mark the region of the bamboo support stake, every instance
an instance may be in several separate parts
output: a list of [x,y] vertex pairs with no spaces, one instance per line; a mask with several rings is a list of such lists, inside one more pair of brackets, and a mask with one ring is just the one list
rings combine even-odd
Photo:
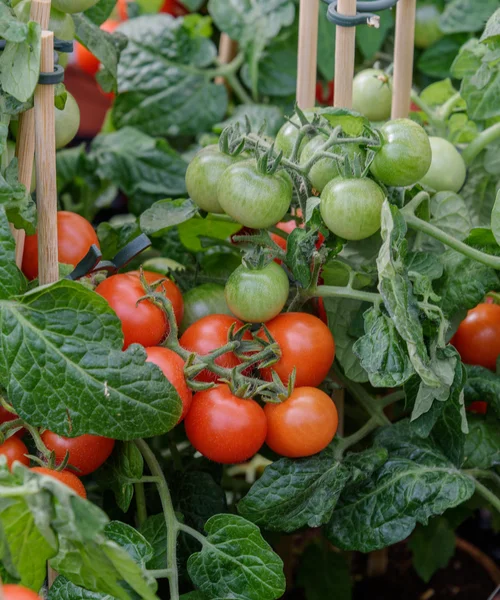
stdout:
[[[35,148],[35,113],[33,108],[19,115],[19,126],[16,150],[16,155],[18,159],[19,181],[25,186],[27,190],[30,190],[32,178]],[[40,24],[42,30],[47,29],[49,25],[50,15],[51,0],[32,0],[30,12],[30,19]],[[13,233],[16,244],[16,263],[19,268],[21,267],[24,248],[25,234],[24,230],[17,230],[13,228]]]
[[393,87],[392,110],[391,117],[392,119],[408,117],[410,107],[411,97],[414,51],[415,17],[416,9],[416,0],[400,0],[397,6],[395,43],[394,56],[394,68]]
[[298,69],[296,99],[298,106],[302,109],[307,109],[315,106],[315,94],[317,75],[318,22],[319,10],[319,0],[300,0],[299,31],[298,60]]
[[[37,186],[38,231],[39,281],[41,286],[58,281],[57,201],[56,170],[54,85],[38,85],[35,94],[35,147]],[[43,31],[41,41],[41,72],[54,72],[54,34],[49,31]]]
[[[233,41],[226,33],[222,33],[220,37],[219,46],[219,64],[229,64],[235,57],[237,53],[238,49],[237,42]],[[215,83],[219,84],[223,84],[225,82],[224,77],[220,76],[215,79]]]
[[[344,108],[352,108],[352,101],[355,55],[355,45],[356,27],[336,26],[335,72],[335,91],[334,106]],[[356,0],[339,0],[337,8],[338,13],[345,15],[351,16],[356,14]]]

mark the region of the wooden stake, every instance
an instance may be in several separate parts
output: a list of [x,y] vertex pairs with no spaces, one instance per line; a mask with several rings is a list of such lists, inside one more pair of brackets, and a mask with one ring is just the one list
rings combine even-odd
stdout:
[[408,117],[410,108],[413,70],[415,21],[416,4],[416,0],[400,0],[397,6],[395,46],[394,53],[394,68],[392,110],[391,115],[392,119]]
[[[219,48],[219,62],[222,64],[229,64],[235,57],[237,53],[238,49],[237,42],[233,41],[226,33],[222,33],[220,37]],[[225,82],[224,77],[220,76],[215,79],[215,83],[219,84],[223,84]]]
[[[30,109],[20,115],[16,153],[18,160],[19,180],[29,191],[31,187],[35,148],[35,118],[34,109]],[[42,29],[47,29],[49,24],[51,0],[32,0],[30,12],[30,19],[39,23]],[[19,268],[21,267],[24,248],[25,234],[24,230],[17,230],[13,228],[13,233],[16,244],[16,263]]]
[[296,97],[298,106],[302,109],[311,108],[315,106],[315,95],[317,76],[317,56],[318,32],[319,0],[300,0],[299,31],[298,60],[298,67],[297,88]]
[[[37,186],[38,233],[39,279],[40,286],[58,281],[57,204],[56,167],[55,118],[54,93],[54,85],[38,85],[35,94],[35,146]],[[54,34],[49,31],[43,31],[41,41],[41,71],[51,73],[54,69]]]
[[[335,91],[334,106],[344,108],[352,108],[352,97],[355,57],[355,43],[356,27],[336,26],[335,72]],[[337,10],[341,14],[352,16],[356,14],[356,0],[339,0]]]

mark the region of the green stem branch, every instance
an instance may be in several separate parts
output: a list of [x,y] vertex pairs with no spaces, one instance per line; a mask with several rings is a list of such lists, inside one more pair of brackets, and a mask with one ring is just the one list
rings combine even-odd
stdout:
[[485,486],[478,481],[474,478],[472,478],[475,484],[476,492],[482,496],[488,503],[494,507],[496,511],[500,513],[500,498]]
[[462,157],[467,165],[470,166],[473,161],[480,153],[484,149],[491,143],[499,138],[500,138],[500,123],[496,123],[477,136],[467,147],[462,153]]
[[144,482],[138,482],[134,484],[137,513],[137,519],[139,527],[143,525],[147,518],[146,498],[145,495]]
[[381,425],[378,415],[374,415],[357,431],[353,434],[343,439],[341,443],[343,452],[344,451],[360,442]]
[[148,570],[147,572],[148,574],[156,579],[161,579],[170,578],[170,577],[172,573],[170,569],[162,569],[158,570]]

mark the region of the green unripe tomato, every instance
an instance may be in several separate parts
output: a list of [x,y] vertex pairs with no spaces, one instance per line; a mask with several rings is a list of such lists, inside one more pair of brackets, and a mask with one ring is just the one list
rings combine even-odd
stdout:
[[[300,120],[298,115],[294,115],[291,119],[292,123],[287,121],[279,130],[275,140],[275,147],[278,151],[282,151],[285,157],[290,157],[292,153],[295,142],[298,136],[298,128],[291,124],[294,123],[300,126]],[[303,111],[306,117],[309,119],[320,109],[318,108]],[[299,156],[304,147],[307,143],[307,137],[304,137],[299,150]]]
[[[7,140],[7,157],[8,165],[13,160],[15,156],[16,144],[11,140]],[[33,163],[32,177],[31,180],[30,193],[33,193],[36,188],[36,177],[35,162],[34,158]]]
[[61,12],[73,14],[85,11],[97,4],[98,0],[52,0],[52,6]]
[[[323,158],[315,163],[309,172],[308,177],[314,188],[321,193],[328,182],[342,174],[342,163],[327,158]],[[309,141],[304,148],[300,157],[302,165],[308,162],[317,152],[327,139],[326,136],[318,135]],[[353,159],[357,153],[363,161],[365,153],[357,144],[345,144],[331,147],[328,152],[336,154],[342,154],[343,150],[347,151],[347,155],[348,159]]]
[[384,121],[390,118],[392,102],[392,90],[387,76],[382,70],[374,69],[366,69],[357,74],[353,81],[353,109],[359,112],[371,121]]
[[361,240],[369,237],[378,231],[381,226],[381,211],[385,196],[384,191],[372,180],[367,178],[359,179],[350,179],[338,177],[327,184],[321,195],[320,211],[323,219],[328,228],[336,235],[347,240]]
[[80,125],[80,111],[77,103],[74,97],[68,92],[65,106],[63,110],[55,109],[55,121],[56,143],[56,148],[59,149],[64,147],[73,140],[77,133]]
[[219,149],[217,145],[211,145],[204,148],[197,153],[189,165],[186,174],[186,186],[189,195],[196,205],[207,212],[220,214],[225,213],[218,200],[217,188],[221,176],[228,167],[241,160],[241,157],[233,157],[223,153]]
[[184,312],[182,321],[180,327],[182,333],[191,325],[203,317],[215,314],[223,314],[233,316],[227,305],[225,298],[224,286],[214,283],[206,283],[191,289],[183,295],[184,305]]
[[244,321],[257,323],[270,321],[281,312],[288,298],[289,292],[289,283],[287,275],[277,263],[271,262],[262,269],[250,269],[242,264],[230,275],[225,288],[225,297],[229,308],[234,315]]
[[432,3],[422,3],[418,2],[416,10],[415,33],[415,38],[414,43],[417,48],[421,49],[425,49],[432,45],[441,39],[444,35],[440,27],[440,19],[441,13],[438,7]]
[[236,163],[226,169],[219,180],[218,191],[219,202],[225,212],[242,225],[254,229],[268,228],[278,223],[288,211],[292,198],[293,188],[291,179],[287,172],[280,168],[274,175],[264,174],[259,171],[255,160],[251,159]]
[[432,159],[432,152],[428,136],[422,127],[409,119],[398,119],[388,122],[379,129],[382,135],[382,147],[373,160],[371,167],[371,171],[374,177],[386,185],[400,187],[412,186],[421,180],[429,169]]
[[466,166],[462,157],[453,144],[445,139],[438,137],[429,137],[432,151],[432,161],[429,169],[425,176],[421,179],[420,183],[436,191],[451,191],[457,193],[462,187],[466,178]]

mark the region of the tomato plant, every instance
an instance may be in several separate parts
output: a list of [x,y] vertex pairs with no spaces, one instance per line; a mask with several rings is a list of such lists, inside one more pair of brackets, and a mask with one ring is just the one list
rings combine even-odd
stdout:
[[88,435],[79,436],[74,438],[66,438],[47,430],[41,434],[42,441],[49,450],[54,452],[56,461],[58,464],[62,462],[68,453],[68,465],[76,469],[76,475],[83,476],[92,473],[102,466],[112,453],[115,444],[114,440],[106,438],[100,436]]
[[428,136],[422,127],[416,123],[407,119],[398,119],[387,123],[380,128],[382,139],[382,148],[376,155],[371,167],[372,174],[384,184],[392,186],[408,186],[413,185],[422,179],[429,170],[432,159],[432,151]]
[[253,269],[242,265],[233,272],[226,283],[225,296],[230,311],[241,320],[256,323],[270,320],[279,314],[287,301],[289,292],[289,280],[284,270],[275,263],[271,262],[261,269]]
[[[315,316],[304,313],[284,313],[265,324],[273,339],[277,342],[281,349],[281,358],[271,367],[261,370],[265,379],[271,379],[273,369],[283,381],[287,382],[295,368],[296,374],[295,383],[297,387],[312,386],[318,386],[326,377],[332,365],[335,354],[335,345],[333,337],[327,326]],[[259,336],[264,337],[265,333],[261,332]]]
[[441,12],[435,2],[427,2],[423,1],[417,6],[415,26],[415,47],[425,49],[439,41],[444,35],[439,24]]
[[267,421],[267,429],[266,443],[273,450],[279,454],[293,458],[298,458],[313,455],[324,449],[332,440],[337,430],[338,424],[338,414],[335,405],[330,397],[320,390],[312,387],[297,387],[288,399],[278,404],[267,404],[264,410]]
[[[181,346],[185,349],[191,352],[195,352],[200,355],[205,355],[226,345],[231,328],[234,326],[235,334],[244,324],[236,318],[225,314],[213,314],[200,319],[187,328],[179,340]],[[232,352],[225,352],[215,360],[216,364],[222,367],[233,368],[241,364],[240,359]],[[207,382],[214,381],[218,379],[217,375],[207,370],[203,370],[197,377],[198,380]],[[246,333],[243,338],[249,340],[251,339],[250,333]]]
[[17,461],[29,467],[30,461],[26,455],[28,454],[28,450],[25,444],[17,437],[13,436],[4,441],[4,443],[0,445],[0,454],[6,457],[8,467],[11,468],[14,462]]
[[328,183],[321,195],[321,214],[328,228],[337,235],[348,240],[362,240],[372,235],[380,229],[381,221],[381,211],[385,198],[383,190],[372,180],[367,178],[361,179],[348,179],[339,177]]
[[192,406],[185,420],[186,433],[190,441],[197,450],[206,457],[216,462],[227,464],[242,462],[252,457],[262,446],[266,437],[267,426],[266,417],[262,408],[253,399],[243,399],[234,395],[225,384],[205,391],[196,393],[193,398]]
[[[162,309],[154,304],[151,300],[143,299],[147,292],[141,280],[139,272],[130,272],[125,274],[112,275],[97,286],[96,292],[105,298],[120,320],[124,337],[124,350],[132,343],[138,343],[146,347],[160,344],[168,333],[168,322]],[[154,290],[163,294],[172,302],[173,310],[178,324],[181,322],[183,314],[183,304],[182,295],[175,283],[170,280],[166,279]],[[148,285],[164,279],[158,273],[145,271],[143,275]]]
[[280,170],[273,174],[262,173],[254,160],[246,160],[235,164],[227,168],[219,179],[218,190],[218,200],[225,212],[238,222],[247,227],[254,228],[265,228],[276,224],[283,218],[290,206],[292,198],[292,182],[287,172]]
[[457,349],[463,361],[468,364],[480,365],[486,368],[494,370],[500,353],[500,306],[495,304],[480,304],[468,312],[467,317],[460,324],[457,331],[452,339],[452,343]]
[[365,116],[371,121],[384,121],[390,117],[392,102],[392,88],[390,84],[388,76],[382,71],[377,69],[366,69],[357,74],[353,81],[353,109],[359,112]]
[[161,370],[165,376],[175,388],[181,399],[182,403],[182,413],[180,417],[179,422],[185,418],[190,408],[193,394],[187,385],[184,373],[184,362],[182,358],[173,351],[162,347],[151,347],[146,349],[147,357],[147,361],[156,364]]
[[53,7],[62,12],[71,14],[76,13],[82,12],[89,9],[96,4],[98,0],[53,0],[52,3]]
[[[90,75],[94,75],[99,71],[100,62],[98,58],[89,50],[84,46],[77,42],[75,48],[76,61],[80,69]],[[120,21],[108,20],[101,25],[101,29],[111,34],[118,26]]]
[[[58,262],[75,266],[83,259],[93,244],[99,247],[99,242],[96,234],[92,226],[87,220],[75,213],[64,211],[59,211],[57,215],[58,250]],[[27,236],[25,242],[22,266],[22,270],[28,279],[32,280],[38,277],[38,235],[36,234],[31,236]]]
[[85,487],[78,477],[69,471],[66,470],[62,471],[58,471],[44,467],[33,467],[30,471],[55,479],[70,488],[78,495],[83,498],[87,498],[87,495]]

